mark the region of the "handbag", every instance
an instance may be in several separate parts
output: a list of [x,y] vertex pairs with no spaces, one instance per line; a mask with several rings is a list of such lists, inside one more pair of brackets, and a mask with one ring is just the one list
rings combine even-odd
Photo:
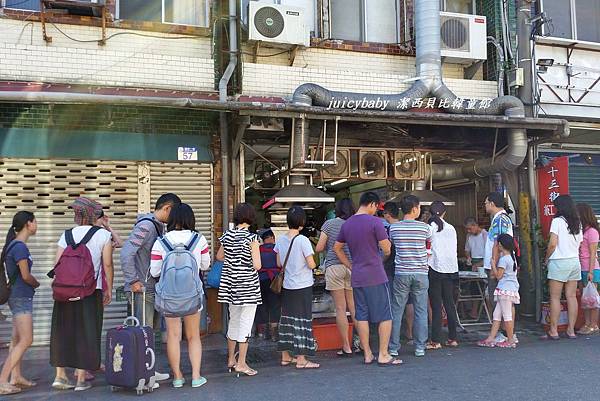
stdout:
[[[18,265],[16,270],[12,277],[8,277],[5,269],[5,265],[0,267],[0,305],[3,305],[7,303],[11,293],[11,288],[16,281],[19,271]],[[6,250],[7,255],[17,243],[16,241],[13,241]]]
[[223,266],[223,262],[217,261],[213,264],[213,265],[208,273],[207,278],[207,283],[209,287],[214,288],[219,288],[222,272]]
[[277,274],[271,282],[270,287],[271,291],[276,294],[282,293],[285,270],[288,261],[291,253],[293,244],[295,240],[299,235],[296,235],[292,240],[289,247],[288,252],[285,259],[283,264],[282,271]]

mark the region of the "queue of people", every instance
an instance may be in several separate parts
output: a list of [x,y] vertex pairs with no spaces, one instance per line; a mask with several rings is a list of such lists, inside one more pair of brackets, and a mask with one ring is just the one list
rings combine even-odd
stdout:
[[[338,357],[353,356],[347,316],[348,312],[358,335],[365,365],[400,366],[400,334],[404,325],[408,339],[414,338],[415,356],[422,357],[429,350],[459,346],[454,297],[458,284],[457,230],[445,220],[446,208],[442,202],[433,202],[425,217],[418,197],[406,196],[397,204],[389,202],[382,208],[385,222],[376,216],[381,204],[378,194],[367,192],[361,196],[358,211],[348,198],[337,202],[334,218],[324,224],[315,252],[325,252],[326,288],[331,292],[335,305],[337,326],[342,345]],[[91,387],[92,372],[101,370],[101,340],[104,307],[112,302],[114,248],[122,245],[121,262],[131,314],[144,324],[159,330],[161,317],[166,320],[168,361],[173,375],[172,386],[179,389],[186,384],[180,365],[180,341],[185,329],[192,372],[191,387],[201,387],[208,381],[201,374],[200,310],[204,307],[204,297],[176,310],[161,303],[164,287],[176,283],[163,279],[157,287],[174,244],[181,244],[193,259],[194,277],[200,277],[210,268],[211,256],[206,238],[197,231],[193,209],[173,193],[160,196],[153,213],[141,216],[125,242],[112,230],[100,203],[80,196],[72,205],[75,226],[62,234],[57,243],[56,266],[51,273],[55,298],[51,328],[50,363],[56,370],[53,389],[83,391]],[[312,293],[315,250],[307,237],[301,234],[308,218],[302,206],[292,206],[287,213],[288,231],[277,238],[270,229],[258,236],[249,229],[256,221],[255,207],[243,202],[234,208],[233,227],[222,234],[216,260],[223,262],[217,301],[228,306],[227,349],[227,369],[237,375],[254,376],[259,372],[247,364],[249,341],[255,321],[277,342],[281,366],[294,365],[296,369],[318,369],[320,364],[310,360],[317,348],[312,329]],[[550,328],[544,339],[557,340],[561,296],[564,289],[569,309],[568,338],[576,338],[577,283],[600,283],[600,268],[596,254],[600,230],[591,207],[585,204],[576,205],[571,197],[563,194],[554,200],[557,213],[552,222],[546,258],[551,303]],[[501,194],[490,193],[484,202],[491,221],[489,231],[481,229],[474,218],[464,221],[468,234],[465,250],[469,266],[487,271],[489,305],[494,308],[491,334],[477,344],[486,347],[515,348],[519,340],[514,333],[515,305],[520,303],[516,246],[511,222]],[[0,395],[13,394],[37,385],[22,375],[21,359],[33,340],[33,298],[39,282],[31,273],[32,259],[26,242],[38,231],[34,214],[22,210],[15,214],[0,257],[11,290],[8,304],[13,315],[13,333],[9,354],[0,373]],[[76,256],[89,260],[90,279],[80,296],[61,294],[60,284]],[[598,309],[586,311],[586,323],[579,333],[588,335],[598,333]],[[370,324],[377,324],[379,349],[377,353],[370,348]],[[442,342],[442,306],[447,315],[448,341]],[[172,375],[155,371],[156,382],[168,380]],[[75,384],[68,377],[67,368],[75,369]],[[415,316],[404,317],[410,306]],[[281,289],[272,284],[281,279]]]

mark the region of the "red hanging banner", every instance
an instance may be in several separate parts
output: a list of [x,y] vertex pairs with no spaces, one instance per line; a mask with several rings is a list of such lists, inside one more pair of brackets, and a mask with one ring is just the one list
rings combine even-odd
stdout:
[[542,228],[542,232],[545,238],[548,238],[551,222],[556,212],[553,202],[559,195],[564,195],[569,193],[569,176],[568,172],[569,164],[569,158],[565,156],[552,159],[548,165],[537,170],[538,188],[538,194],[540,213],[540,223]]

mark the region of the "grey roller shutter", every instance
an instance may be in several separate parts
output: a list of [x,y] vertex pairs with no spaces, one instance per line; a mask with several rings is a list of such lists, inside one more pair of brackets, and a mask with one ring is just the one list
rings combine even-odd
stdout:
[[[41,284],[34,298],[34,344],[41,345],[49,342],[53,303],[50,279],[45,275],[53,266],[57,247],[56,243],[64,230],[73,226],[73,213],[68,208],[74,199],[80,195],[87,196],[102,203],[114,229],[125,239],[136,219],[138,200],[138,166],[133,162],[54,160],[24,159],[0,159],[0,227],[2,238],[10,225],[13,215],[20,210],[28,210],[34,212],[39,225],[37,235],[31,238],[28,244],[33,258],[33,273]],[[115,301],[113,295],[113,301],[104,311],[104,329],[119,325],[125,315],[126,305]],[[10,342],[12,326],[8,305],[3,305],[0,309],[7,319],[0,322],[0,343]],[[114,252],[114,287],[122,286],[123,280],[119,262],[119,250]]]
[[584,202],[590,204],[597,215],[600,215],[600,166],[580,165],[571,164],[569,167],[569,192],[577,202]]
[[159,196],[165,193],[171,192],[177,194],[182,200],[182,202],[189,204],[192,208],[194,212],[196,221],[196,229],[205,236],[211,247],[211,259],[213,256],[212,248],[213,240],[212,235],[213,231],[212,204],[212,164],[200,164],[169,162],[152,162],[150,165],[150,185],[151,205],[154,206]]

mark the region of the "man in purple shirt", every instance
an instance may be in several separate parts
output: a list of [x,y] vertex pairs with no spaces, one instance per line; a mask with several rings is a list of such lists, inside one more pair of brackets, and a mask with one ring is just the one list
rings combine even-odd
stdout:
[[[369,344],[369,323],[379,323],[379,347],[378,364],[388,366],[401,364],[402,361],[391,356],[388,351],[388,347],[391,331],[392,319],[388,280],[379,251],[381,249],[387,258],[391,253],[391,244],[381,219],[374,216],[377,211],[380,200],[378,195],[372,192],[365,192],[360,199],[360,207],[357,213],[344,222],[334,246],[334,250],[340,262],[352,271],[351,280],[356,311],[356,326],[364,353],[365,363],[370,365],[375,359]],[[352,261],[349,260],[344,251],[344,245],[348,245]]]

